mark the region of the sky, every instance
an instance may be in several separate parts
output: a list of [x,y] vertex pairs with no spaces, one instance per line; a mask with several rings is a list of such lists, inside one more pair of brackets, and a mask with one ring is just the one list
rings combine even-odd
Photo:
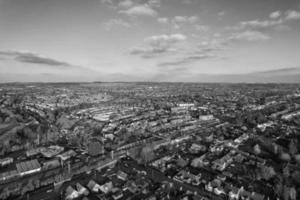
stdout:
[[222,74],[241,74],[288,68],[300,68],[300,0],[294,0],[0,0],[0,76],[1,82],[8,81],[134,81],[188,81],[196,75],[205,74],[211,75]]

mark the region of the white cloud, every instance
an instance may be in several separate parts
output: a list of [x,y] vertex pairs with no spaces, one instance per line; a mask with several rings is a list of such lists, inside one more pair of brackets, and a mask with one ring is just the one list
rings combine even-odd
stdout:
[[300,11],[296,10],[289,10],[285,12],[284,11],[284,15],[282,11],[275,11],[269,14],[269,19],[265,20],[256,19],[256,20],[243,21],[234,26],[228,27],[225,28],[228,30],[240,30],[248,28],[260,28],[275,27],[276,30],[278,26],[282,26],[285,23],[291,20],[299,20],[300,18]]
[[203,25],[197,25],[199,24],[195,25],[195,29],[199,31],[205,32],[209,31],[210,27]]
[[188,19],[189,22],[192,23],[196,23],[199,19],[197,15],[193,15],[195,16],[190,16]]
[[214,58],[218,57],[212,54],[198,54],[196,55],[187,55],[183,57],[175,59],[176,60],[170,61],[162,62],[157,65],[161,67],[170,66],[175,66],[182,65],[193,62],[203,60],[213,58]]
[[198,47],[198,51],[201,52],[205,53],[213,51],[217,51],[224,50],[227,45],[228,45],[228,41],[223,39],[212,39],[210,40],[205,40],[201,42],[197,45]]
[[125,14],[129,16],[157,16],[157,12],[156,9],[160,7],[161,3],[160,0],[142,0],[144,1],[138,0],[102,0],[102,2],[110,8],[112,8],[121,14]]
[[147,2],[150,7],[155,8],[159,8],[161,5],[161,1],[159,0],[150,0]]
[[282,14],[281,11],[275,11],[271,13],[270,13],[269,17],[272,19],[276,19],[280,17],[281,17]]
[[173,17],[173,19],[171,21],[172,25],[174,29],[180,29],[182,25],[187,24],[195,24],[199,19],[200,18],[196,15],[191,15],[193,16],[177,16]]
[[157,16],[157,11],[156,11],[151,7],[147,4],[142,4],[144,5],[137,5],[130,8],[126,10],[120,10],[119,13],[124,14],[131,16],[149,16],[153,17]]
[[218,14],[219,17],[221,17],[225,15],[225,11],[220,11]]
[[181,0],[180,2],[183,4],[188,4],[186,5],[191,4],[193,3],[193,0]]
[[177,30],[180,29],[180,25],[178,25],[178,24],[173,22],[172,24],[173,28]]
[[165,18],[158,18],[157,20],[159,23],[166,24],[169,22],[169,19],[164,17]]
[[173,19],[174,22],[179,23],[183,23],[187,21],[187,17],[185,16],[175,16]]
[[132,26],[127,22],[120,18],[114,18],[112,19],[111,19],[105,23],[104,22],[104,26],[106,30],[110,30],[115,27],[123,27],[128,28]]
[[175,16],[172,21],[176,23],[186,23],[184,22],[196,23],[199,19],[197,15],[192,15],[194,16]]
[[167,44],[175,43],[186,40],[186,36],[182,34],[172,34],[170,35],[160,35],[152,36],[146,39],[145,41],[149,42],[151,45],[156,46]]
[[213,37],[218,38],[219,38],[223,35],[220,33],[215,33],[214,32]]
[[113,1],[111,0],[101,0],[102,3],[107,4],[113,4]]
[[177,44],[186,40],[187,39],[185,35],[181,34],[172,34],[170,35],[157,35],[149,37],[145,39],[146,45],[137,47],[132,47],[134,48],[129,49],[129,53],[133,55],[140,55],[144,58],[148,58],[164,54],[168,52],[174,52],[178,51]]
[[300,18],[300,11],[293,10],[289,10],[285,12],[286,16],[286,20],[299,20]]
[[131,0],[122,0],[124,1],[120,1],[118,5],[120,8],[124,8],[127,9],[133,6],[134,4],[135,3]]
[[279,31],[283,32],[292,30],[291,27],[288,26],[283,24],[283,25],[276,26],[274,29],[277,31]]
[[245,32],[236,33],[232,35],[229,39],[232,40],[237,40],[254,41],[262,41],[269,40],[270,38],[269,36],[261,32],[257,31],[243,31]]
[[269,27],[282,24],[283,22],[283,20],[279,19],[277,20],[259,20],[245,21],[240,23],[240,25],[242,28],[251,27],[256,28],[260,28]]

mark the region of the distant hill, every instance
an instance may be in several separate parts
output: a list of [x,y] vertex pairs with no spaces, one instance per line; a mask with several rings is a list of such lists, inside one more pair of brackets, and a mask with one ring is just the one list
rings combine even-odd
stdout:
[[[206,82],[210,83],[214,82],[235,83],[300,83],[300,68],[286,68],[284,69],[274,70],[258,72],[241,74],[195,74],[191,76],[187,76],[183,77],[178,81],[195,82]],[[160,80],[168,79],[168,75],[164,75],[166,76],[160,76]],[[171,79],[167,81],[176,81],[175,79],[173,80]],[[156,81],[158,81],[157,78]]]
[[30,75],[22,74],[0,74],[0,82],[91,82],[95,81],[99,82],[123,82],[121,81],[130,82],[144,81],[155,82],[214,82],[237,83],[300,83],[300,67],[298,68],[286,68],[274,70],[257,72],[242,74],[200,74],[202,73],[192,75],[183,73],[175,75],[171,75],[167,73],[161,73],[151,77],[140,77],[128,74],[119,73],[107,74],[96,74],[92,77],[88,76],[65,76],[57,74],[34,74]]
[[272,82],[277,83],[300,83],[300,68],[287,68],[283,69],[273,70],[268,71],[256,72],[247,74],[227,75],[217,75],[216,78],[221,82],[246,82],[257,83],[268,83]]

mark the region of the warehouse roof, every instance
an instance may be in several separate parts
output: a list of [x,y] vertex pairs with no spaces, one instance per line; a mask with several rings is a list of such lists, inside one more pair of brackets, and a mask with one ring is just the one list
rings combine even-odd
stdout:
[[29,171],[40,168],[41,167],[39,163],[36,159],[32,160],[19,163],[16,164],[17,170],[20,173],[24,172]]

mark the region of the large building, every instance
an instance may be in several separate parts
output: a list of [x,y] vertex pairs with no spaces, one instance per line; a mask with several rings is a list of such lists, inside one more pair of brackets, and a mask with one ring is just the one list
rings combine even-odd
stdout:
[[36,159],[32,160],[23,162],[17,163],[16,166],[18,172],[21,176],[37,172],[41,170],[41,167],[39,163]]

